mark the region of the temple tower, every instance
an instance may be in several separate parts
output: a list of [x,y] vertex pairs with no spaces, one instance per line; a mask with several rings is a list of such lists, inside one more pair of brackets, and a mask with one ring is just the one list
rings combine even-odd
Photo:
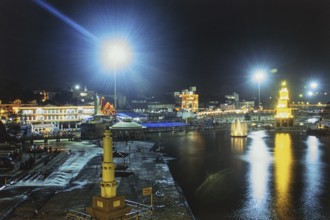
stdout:
[[289,106],[289,92],[285,81],[283,81],[280,89],[279,94],[278,104],[276,108],[275,122],[275,126],[278,127],[293,127],[293,116],[291,112],[291,108]]
[[132,209],[126,205],[125,200],[125,196],[120,196],[116,195],[116,191],[117,183],[115,180],[115,165],[113,162],[113,149],[111,133],[109,127],[107,127],[104,134],[103,143],[104,152],[102,166],[102,179],[100,184],[101,188],[101,196],[93,196],[92,203],[92,207],[86,208],[87,213],[91,215],[94,218],[100,220],[121,219],[125,219],[125,215]]

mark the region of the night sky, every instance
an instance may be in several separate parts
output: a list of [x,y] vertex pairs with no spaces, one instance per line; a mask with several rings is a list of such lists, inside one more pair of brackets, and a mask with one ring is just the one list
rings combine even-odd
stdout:
[[304,91],[304,87],[311,79],[320,82],[319,90],[328,91],[330,79],[330,1],[284,1],[276,0],[266,1],[204,0],[198,1],[188,0],[112,1],[58,0],[39,1],[17,0],[0,0],[0,78],[1,82],[17,81],[24,87],[36,89],[50,89],[70,87],[77,83],[100,93],[113,93],[114,75],[112,70],[106,69],[100,60],[100,45],[106,40],[115,37],[120,37],[127,40],[131,46],[133,56],[130,63],[117,71],[117,90],[127,95],[136,94],[160,94],[172,91],[178,91],[196,85],[198,93],[222,96],[237,91],[243,99],[251,99],[257,95],[257,84],[252,77],[253,71],[258,68],[269,70],[276,68],[278,73],[270,73],[261,85],[263,98],[277,94],[281,80],[287,80],[293,97]]

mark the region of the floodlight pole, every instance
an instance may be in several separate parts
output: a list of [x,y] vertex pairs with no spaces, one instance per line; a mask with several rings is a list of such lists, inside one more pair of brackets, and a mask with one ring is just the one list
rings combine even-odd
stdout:
[[260,78],[258,81],[258,121],[260,121],[260,116],[261,112],[259,111],[261,111],[260,104]]
[[116,110],[117,106],[117,81],[116,83],[117,68],[122,66],[123,65],[127,62],[129,57],[128,56],[129,54],[128,49],[129,49],[125,43],[121,41],[117,40],[116,41],[110,42],[109,46],[106,48],[110,49],[107,58],[111,58],[109,59],[112,70],[114,73],[114,107]]
[[117,112],[117,98],[116,83],[116,66],[115,64],[114,73],[114,107]]
[[260,80],[258,80],[258,109],[260,112]]

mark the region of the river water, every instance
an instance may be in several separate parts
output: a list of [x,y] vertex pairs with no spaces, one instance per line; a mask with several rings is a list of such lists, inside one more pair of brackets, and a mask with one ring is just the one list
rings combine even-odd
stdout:
[[162,143],[166,152],[177,158],[169,163],[173,177],[181,187],[196,218],[201,220],[220,219],[330,219],[330,137],[321,137],[311,136],[298,132],[250,131],[247,138],[231,138],[229,130],[208,130],[204,131],[196,131],[176,133],[165,133],[149,135],[153,141]]

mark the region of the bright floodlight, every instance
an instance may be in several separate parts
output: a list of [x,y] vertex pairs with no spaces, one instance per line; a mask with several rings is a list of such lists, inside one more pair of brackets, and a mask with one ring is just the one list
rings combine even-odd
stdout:
[[131,60],[132,58],[132,54],[131,49],[129,44],[126,40],[118,38],[116,38],[109,41],[105,41],[101,46],[102,52],[102,62],[104,66],[113,70],[114,76],[114,104],[115,110],[117,107],[117,99],[116,78],[117,70],[128,64]]
[[313,96],[313,92],[312,91],[308,91],[307,94],[309,96]]
[[122,39],[115,39],[104,43],[102,56],[103,62],[105,66],[117,69],[124,66],[130,62],[131,58],[131,50],[129,45],[128,42]]
[[260,94],[261,96],[260,87],[261,81],[264,79],[265,75],[266,74],[264,70],[257,70],[257,72],[256,70],[254,74],[254,78],[258,83],[258,108],[260,111],[261,107],[261,103]]
[[264,79],[265,75],[265,71],[261,70],[257,70],[254,75],[254,79],[258,82],[260,82]]
[[75,85],[75,89],[78,90],[80,89],[80,87],[77,83],[77,85]]
[[310,85],[310,86],[312,89],[316,89],[318,86],[319,85],[315,82],[311,82]]

